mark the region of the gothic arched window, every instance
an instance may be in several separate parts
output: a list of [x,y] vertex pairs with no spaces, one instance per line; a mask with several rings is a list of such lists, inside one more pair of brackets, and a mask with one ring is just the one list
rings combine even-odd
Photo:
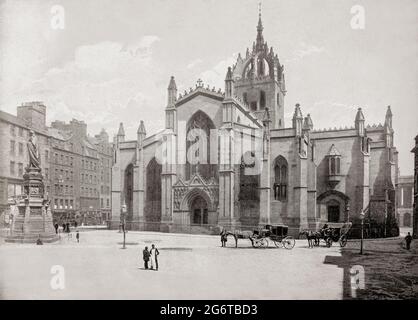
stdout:
[[274,199],[277,200],[283,201],[287,200],[288,173],[288,164],[286,160],[283,156],[278,156],[275,161],[274,164],[274,174],[275,172],[274,178],[275,178],[273,186],[274,195]]
[[260,110],[265,109],[266,105],[266,96],[264,91],[260,91]]
[[[208,179],[212,178],[217,178],[216,164],[210,164],[211,151],[210,140],[211,130],[216,128],[215,127],[211,119],[203,112],[199,110],[191,117],[187,124],[186,147],[187,152],[186,155],[186,178],[189,179],[197,172],[203,177]],[[217,152],[216,150],[212,150],[212,152]]]

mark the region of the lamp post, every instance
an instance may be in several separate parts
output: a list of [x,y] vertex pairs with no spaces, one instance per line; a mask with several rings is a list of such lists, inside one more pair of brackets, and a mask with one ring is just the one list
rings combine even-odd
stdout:
[[364,222],[365,214],[363,210],[362,210],[360,214],[361,224],[361,241],[360,254],[363,254],[363,245],[364,229]]
[[123,245],[122,249],[126,249],[126,243],[125,239],[126,241],[125,226],[125,221],[126,223],[125,219],[127,210],[127,208],[125,204],[122,207],[122,223],[123,239]]

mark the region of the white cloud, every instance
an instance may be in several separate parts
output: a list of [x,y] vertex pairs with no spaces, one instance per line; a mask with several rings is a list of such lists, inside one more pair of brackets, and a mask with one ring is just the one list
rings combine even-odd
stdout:
[[198,58],[199,59],[192,60],[186,67],[187,69],[191,69],[202,63],[203,61],[202,59]]
[[319,47],[315,45],[304,43],[306,42],[302,42],[299,44],[300,48],[295,51],[292,58],[288,59],[285,60],[286,63],[299,60],[312,55],[321,53],[325,51],[325,47]]
[[[140,120],[153,121],[155,114],[144,112],[148,107],[163,109],[163,105],[159,106],[159,98],[162,94],[152,80],[151,74],[159,78],[160,71],[159,65],[153,61],[152,49],[154,44],[160,39],[155,36],[145,36],[135,43],[124,45],[120,43],[107,41],[78,47],[75,51],[73,60],[60,67],[55,67],[48,70],[39,78],[34,79],[29,77],[18,86],[14,86],[13,95],[3,96],[1,105],[8,105],[7,111],[14,113],[14,108],[23,101],[36,100],[45,102],[48,108],[47,114],[48,120],[68,120],[75,118],[86,121],[89,125],[89,131],[98,131],[102,127],[108,128],[112,131],[116,130],[120,121],[124,121],[127,126],[137,127]],[[8,81],[6,77],[2,84]],[[128,134],[135,134],[136,130]]]

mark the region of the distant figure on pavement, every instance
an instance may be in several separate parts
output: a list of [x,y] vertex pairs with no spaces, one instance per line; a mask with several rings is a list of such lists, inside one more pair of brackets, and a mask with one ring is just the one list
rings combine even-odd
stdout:
[[222,247],[225,247],[226,246],[227,238],[227,233],[225,229],[223,228],[220,234],[221,238],[221,243]]
[[146,248],[145,246],[145,250],[144,248],[143,252],[144,268],[147,269],[148,269],[148,263],[150,259],[150,253],[147,246]]
[[54,226],[56,234],[58,234],[58,230],[59,226],[57,222]]
[[76,234],[76,239],[79,244],[79,232],[77,229]]
[[158,271],[158,258],[159,252],[157,248],[156,248],[154,244],[152,244],[152,247],[150,251],[151,261],[151,267],[152,271],[155,265],[155,270]]
[[43,243],[40,237],[40,235],[39,235],[37,240],[36,243],[38,245],[43,245]]
[[61,232],[65,233],[66,231],[66,225],[64,222],[62,225],[63,231]]
[[67,222],[66,225],[66,232],[70,233],[71,232],[70,229],[70,223]]
[[406,245],[406,249],[409,250],[410,250],[410,246],[412,241],[412,237],[409,231],[406,237],[405,236]]

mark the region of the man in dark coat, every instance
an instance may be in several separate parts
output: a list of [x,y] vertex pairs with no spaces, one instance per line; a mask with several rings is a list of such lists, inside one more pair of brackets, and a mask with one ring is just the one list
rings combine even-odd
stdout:
[[146,248],[143,251],[144,268],[147,269],[148,269],[148,264],[150,257],[150,252],[148,251],[148,247],[144,247]]
[[58,230],[59,226],[57,222],[54,226],[56,233],[57,234],[58,234]]
[[412,241],[412,237],[409,231],[406,237],[405,236],[406,245],[406,249],[409,250],[410,250],[410,246]]

